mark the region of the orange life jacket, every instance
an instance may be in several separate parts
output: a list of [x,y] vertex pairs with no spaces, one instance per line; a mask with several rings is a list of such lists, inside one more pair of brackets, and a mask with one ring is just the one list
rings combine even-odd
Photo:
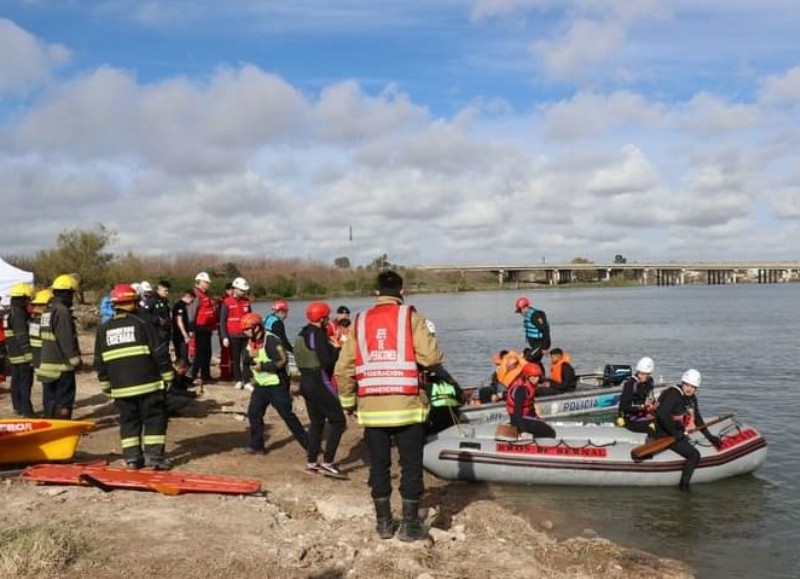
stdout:
[[509,388],[519,376],[527,362],[522,354],[515,351],[509,351],[502,358],[498,355],[493,356],[493,360],[497,366],[496,373],[498,382]]
[[358,315],[356,321],[358,339],[356,344],[355,377],[358,384],[358,397],[380,395],[400,395],[417,396],[419,392],[419,375],[413,343],[411,320],[412,307],[407,305],[391,304],[382,304]]
[[559,361],[551,364],[550,375],[550,381],[560,384],[562,383],[562,370],[563,364],[571,362],[571,358],[569,354],[564,353]]

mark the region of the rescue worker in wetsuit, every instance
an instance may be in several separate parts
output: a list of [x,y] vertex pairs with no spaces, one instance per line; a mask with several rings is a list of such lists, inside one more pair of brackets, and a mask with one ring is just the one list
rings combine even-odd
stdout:
[[544,375],[544,369],[541,363],[541,359],[544,354],[548,352],[551,344],[550,329],[545,312],[532,306],[529,297],[519,297],[515,303],[515,311],[523,316],[523,323],[526,341],[529,347],[524,352],[527,360],[539,364]]
[[271,313],[267,315],[264,321],[265,330],[278,337],[285,351],[292,354],[294,349],[287,336],[284,321],[288,315],[289,309],[287,302],[283,300],[279,300],[274,302],[271,308]]
[[520,368],[510,385],[506,397],[506,410],[509,416],[511,424],[521,432],[527,432],[538,438],[555,438],[555,433],[554,429],[536,416],[535,399],[537,384],[542,375],[540,366],[532,362],[525,362]]
[[53,297],[43,313],[40,320],[42,345],[40,361],[37,375],[43,385],[44,416],[48,418],[71,419],[76,395],[76,372],[81,366],[81,359],[75,323],[71,310],[75,293],[78,289],[78,283],[71,275],[63,274],[56,277],[51,286]]
[[381,539],[390,539],[397,530],[390,505],[391,483],[392,443],[398,448],[400,459],[400,493],[402,500],[402,520],[399,531],[400,541],[425,540],[428,535],[420,523],[418,509],[424,490],[422,460],[426,436],[425,429],[429,408],[428,396],[420,384],[420,369],[436,369],[443,363],[444,357],[435,338],[427,328],[424,318],[414,308],[403,303],[403,278],[395,272],[387,270],[378,274],[376,279],[377,299],[372,308],[357,315],[349,336],[343,346],[335,369],[341,403],[346,412],[358,411],[358,423],[365,427],[365,439],[369,450],[370,464],[369,484],[376,513],[376,532]]
[[95,366],[102,389],[113,398],[120,417],[120,429],[121,445],[126,465],[129,469],[151,468],[158,470],[168,470],[171,466],[164,455],[168,417],[166,394],[166,386],[174,380],[174,374],[169,355],[169,344],[160,339],[156,329],[149,321],[136,314],[138,295],[130,284],[117,284],[110,294],[116,315],[98,328],[95,344]]
[[634,432],[640,432],[652,434],[654,430],[654,415],[656,404],[653,393],[654,386],[652,376],[654,369],[654,363],[651,357],[643,357],[637,362],[634,375],[627,378],[624,383],[618,407],[618,415],[615,424]]
[[230,360],[235,389],[244,389],[244,382],[249,382],[249,368],[245,362],[248,338],[241,332],[241,320],[244,315],[251,312],[251,303],[247,293],[250,289],[250,285],[244,277],[236,277],[231,284],[231,294],[224,297],[221,303],[219,331],[223,348],[230,348]]
[[297,441],[306,450],[308,446],[307,434],[292,408],[292,403],[289,387],[289,378],[286,368],[288,359],[280,339],[273,333],[265,331],[262,316],[252,311],[242,317],[241,326],[242,332],[249,338],[248,351],[248,363],[251,367],[253,376],[253,387],[247,412],[250,427],[249,442],[246,452],[253,454],[264,454],[264,414],[271,403],[274,407]]
[[[692,443],[688,435],[696,431],[698,425],[703,425],[704,421],[700,413],[696,395],[701,383],[702,378],[700,372],[695,369],[688,369],[682,376],[680,385],[668,387],[661,395],[655,417],[656,431],[655,438],[670,436],[675,437],[675,442],[667,448],[686,458],[678,488],[683,491],[689,491],[692,475],[701,458],[700,453]],[[705,426],[699,429],[708,441],[718,449],[721,445],[721,438],[712,434]]]
[[536,392],[536,396],[544,396],[561,394],[574,391],[577,385],[577,378],[572,364],[570,355],[559,348],[554,348],[550,350],[550,374],[548,378],[542,379],[537,387]]
[[[308,434],[307,462],[306,473],[313,474],[318,472],[335,477],[343,476],[334,462],[337,450],[346,426],[346,420],[338,396],[338,392],[334,383],[333,374],[339,351],[334,345],[333,338],[328,335],[326,326],[331,310],[327,303],[318,301],[309,303],[306,309],[306,316],[309,322],[300,332],[294,347],[295,356],[300,375],[300,391],[305,401],[310,424]],[[327,421],[328,433],[322,463],[318,461],[323,433]]]
[[[430,400],[430,408],[429,417],[426,427],[427,434],[432,435],[451,427],[457,423],[459,418],[458,408],[464,403],[464,395],[460,386],[452,376],[441,365],[433,369],[421,371],[422,380]],[[436,325],[430,320],[426,320],[427,327],[432,336],[436,337]]]
[[9,289],[10,307],[7,315],[6,344],[7,357],[11,367],[11,381],[10,385],[12,406],[14,414],[31,418],[34,414],[31,398],[31,392],[33,381],[32,353],[29,334],[29,304],[34,293],[31,285],[20,281]]

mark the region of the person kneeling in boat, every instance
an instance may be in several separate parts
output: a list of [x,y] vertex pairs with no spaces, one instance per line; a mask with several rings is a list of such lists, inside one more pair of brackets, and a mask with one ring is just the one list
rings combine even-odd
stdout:
[[652,434],[655,428],[654,423],[654,415],[657,405],[653,395],[654,386],[652,376],[654,369],[654,361],[649,357],[643,357],[637,363],[634,375],[627,378],[624,383],[618,408],[618,417],[615,424],[631,431]]
[[537,396],[544,396],[562,394],[576,390],[577,378],[574,369],[570,363],[571,359],[570,355],[559,348],[554,348],[550,350],[551,365],[549,378],[543,378],[537,386],[536,392]]
[[[688,491],[692,475],[701,458],[700,453],[691,442],[688,436],[696,430],[698,424],[703,425],[704,421],[700,413],[696,393],[700,386],[702,378],[700,372],[694,369],[688,369],[682,376],[680,385],[668,387],[661,395],[655,417],[656,438],[671,436],[676,440],[669,449],[686,458],[679,484],[679,490]],[[699,429],[709,442],[719,449],[721,445],[721,439],[713,434],[704,426]]]
[[135,314],[139,297],[134,288],[128,284],[116,284],[112,290],[111,299],[115,312],[114,317],[100,326],[97,332],[95,346],[95,362],[99,381],[104,391],[110,394],[120,415],[120,431],[122,451],[128,468],[138,469],[144,466],[159,470],[167,470],[171,466],[164,456],[168,417],[164,387],[174,379],[174,373],[169,357],[168,344],[161,340],[154,325],[148,319],[144,319]]
[[527,432],[538,438],[555,438],[555,432],[553,428],[537,417],[534,401],[538,382],[542,375],[539,365],[529,362],[524,364],[517,376],[511,384],[506,395],[506,410],[510,418],[510,422],[521,432]]

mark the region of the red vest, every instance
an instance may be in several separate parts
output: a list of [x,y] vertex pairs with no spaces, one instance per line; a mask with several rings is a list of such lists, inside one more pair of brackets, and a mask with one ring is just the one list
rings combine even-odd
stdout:
[[509,416],[513,416],[515,412],[514,400],[515,394],[518,388],[523,388],[527,392],[523,404],[522,417],[532,417],[536,416],[534,405],[535,391],[535,387],[526,379],[520,379],[513,384],[508,390],[506,394],[506,411]]
[[196,313],[195,326],[207,329],[214,329],[218,325],[217,304],[209,294],[195,288],[195,294],[198,301],[198,305]]
[[248,297],[243,297],[239,298],[232,296],[226,296],[222,301],[227,308],[226,331],[229,336],[242,335],[241,326],[241,319],[244,314],[251,312],[251,303]]
[[355,322],[357,331],[355,378],[358,384],[358,396],[391,395],[402,395],[417,396],[419,392],[419,375],[413,343],[411,320],[412,307],[407,305],[387,304],[376,306],[364,313],[358,315]]

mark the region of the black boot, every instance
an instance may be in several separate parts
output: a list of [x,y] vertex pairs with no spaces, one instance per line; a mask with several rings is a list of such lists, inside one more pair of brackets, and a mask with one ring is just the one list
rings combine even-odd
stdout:
[[389,497],[383,498],[373,498],[375,508],[377,521],[376,530],[381,539],[392,539],[396,530],[396,521],[393,519]]
[[419,519],[419,500],[404,500],[402,502],[402,519],[398,537],[401,541],[408,542],[419,540],[424,540],[428,538],[428,534],[423,529]]

